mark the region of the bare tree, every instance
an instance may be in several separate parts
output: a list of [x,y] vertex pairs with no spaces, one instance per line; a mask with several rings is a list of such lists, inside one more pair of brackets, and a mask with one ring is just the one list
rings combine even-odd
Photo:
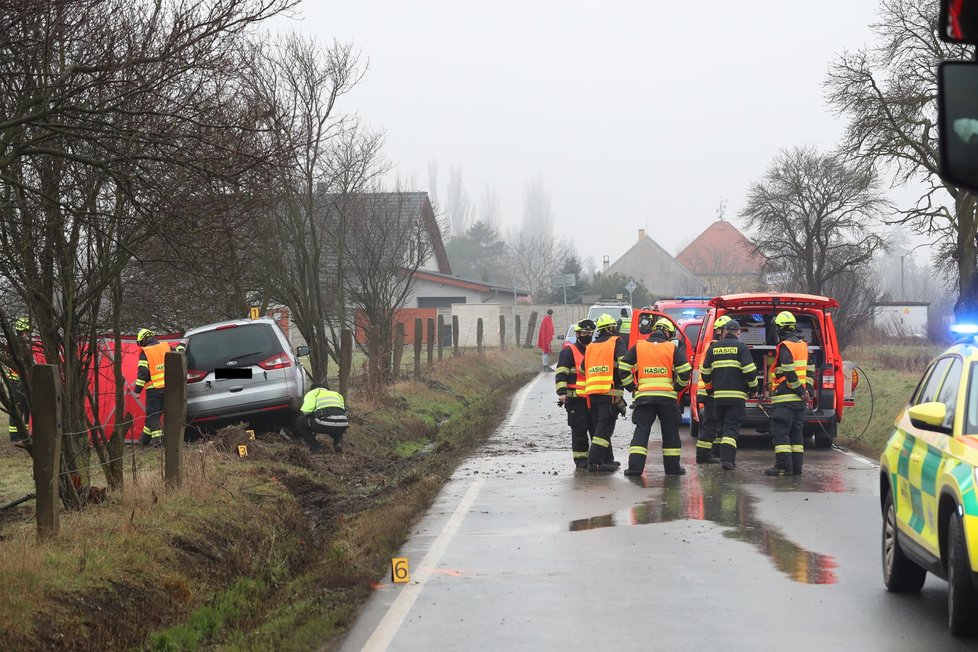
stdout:
[[337,111],[337,102],[362,79],[365,69],[352,45],[335,43],[324,49],[311,40],[291,34],[265,55],[261,71],[255,76],[256,92],[266,99],[274,135],[291,154],[279,177],[272,215],[276,236],[269,244],[266,258],[272,283],[270,296],[289,307],[294,321],[311,349],[310,360],[313,376],[325,379],[330,359],[337,359],[338,340],[334,329],[345,324],[344,265],[346,228],[345,197],[360,190],[375,172],[381,137],[362,131],[355,116]]
[[491,229],[499,232],[500,221],[501,217],[500,212],[500,204],[498,194],[493,187],[487,185],[483,195],[480,209],[479,220]]
[[921,181],[929,188],[914,206],[903,209],[895,222],[907,224],[916,231],[940,240],[943,251],[938,260],[945,261],[957,280],[959,295],[956,312],[978,312],[978,222],[974,195],[942,181],[938,176],[939,160],[937,137],[937,64],[944,59],[970,58],[974,48],[944,43],[938,36],[938,3],[931,0],[880,0],[879,21],[870,27],[878,42],[859,51],[843,53],[832,65],[826,84],[830,105],[849,120],[845,140],[845,153],[875,163],[889,165],[897,183]]
[[464,186],[462,166],[453,165],[450,171],[447,202],[447,217],[450,227],[450,237],[456,237],[462,235],[468,230],[474,210]]
[[753,230],[753,241],[772,267],[790,272],[795,287],[814,294],[822,294],[836,276],[864,268],[885,245],[883,239],[873,231],[873,226],[881,219],[886,203],[879,190],[876,173],[870,166],[847,164],[839,154],[821,154],[811,148],[795,148],[781,152],[774,160],[762,180],[751,185],[742,214],[748,229]]
[[[0,277],[31,318],[37,343],[47,360],[58,365],[64,386],[64,425],[74,435],[65,437],[62,465],[63,496],[69,504],[80,505],[88,480],[89,433],[102,417],[88,414],[89,372],[96,357],[96,332],[104,323],[105,294],[117,291],[119,274],[129,263],[136,249],[153,235],[167,233],[184,209],[176,200],[187,196],[189,188],[219,186],[225,191],[248,181],[249,173],[264,160],[251,106],[240,93],[240,54],[251,26],[289,6],[287,1],[224,0],[153,7],[127,0],[65,0],[53,11],[38,11],[36,4],[24,3],[0,7],[0,140]],[[26,371],[25,385],[29,387],[30,350],[14,348],[14,365]],[[0,325],[6,333],[11,315],[0,315]],[[121,401],[121,375],[116,376],[116,397]]]
[[508,261],[516,282],[532,296],[537,298],[549,290],[551,277],[562,268],[565,259],[573,253],[572,248],[567,242],[535,232],[517,231],[511,233],[508,239]]
[[543,175],[538,175],[526,184],[524,196],[523,233],[544,238],[552,238],[554,217],[551,204],[551,197],[545,186]]
[[435,251],[431,231],[438,228],[424,193],[378,192],[350,195],[348,207],[351,224],[355,224],[345,240],[348,261],[346,283],[349,300],[363,315],[364,325],[376,330],[377,339],[367,342],[373,357],[381,363],[374,371],[386,376],[390,370],[390,345],[393,335],[396,312],[405,305],[415,286],[415,273],[428,262]]

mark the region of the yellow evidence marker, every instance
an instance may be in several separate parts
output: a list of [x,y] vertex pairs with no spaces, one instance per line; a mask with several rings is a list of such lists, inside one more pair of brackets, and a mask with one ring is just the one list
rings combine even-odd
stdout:
[[407,558],[392,558],[391,567],[391,574],[392,582],[397,583],[406,583],[410,581],[409,567]]
[[239,457],[244,457],[248,456],[248,451],[247,446],[242,444],[243,445],[238,445],[238,451]]

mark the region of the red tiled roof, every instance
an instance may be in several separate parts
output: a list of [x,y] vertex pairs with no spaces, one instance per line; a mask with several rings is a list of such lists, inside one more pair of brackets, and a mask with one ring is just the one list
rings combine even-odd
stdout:
[[676,256],[680,263],[694,273],[709,273],[716,272],[716,260],[723,259],[724,273],[735,274],[755,274],[761,272],[766,261],[765,257],[755,249],[748,239],[735,227],[729,222],[721,220],[713,223]]

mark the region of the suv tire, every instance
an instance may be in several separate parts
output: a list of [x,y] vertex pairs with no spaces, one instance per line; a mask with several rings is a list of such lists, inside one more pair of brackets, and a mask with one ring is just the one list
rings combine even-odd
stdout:
[[884,583],[889,591],[897,593],[919,592],[923,586],[926,576],[926,570],[916,564],[905,556],[898,542],[895,508],[891,492],[886,497],[883,510],[883,522],[881,542],[882,566]]
[[950,632],[956,636],[964,636],[975,633],[975,621],[978,616],[978,595],[973,582],[962,520],[955,509],[949,516],[948,529],[947,561],[948,587],[948,620]]

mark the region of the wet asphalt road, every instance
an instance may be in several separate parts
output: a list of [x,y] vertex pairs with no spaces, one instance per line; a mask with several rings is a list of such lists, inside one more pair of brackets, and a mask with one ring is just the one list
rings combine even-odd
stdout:
[[[411,582],[395,585],[385,578],[349,633],[342,650],[655,650],[699,649],[715,645],[727,650],[978,650],[978,640],[956,640],[946,630],[947,583],[930,575],[920,595],[887,594],[881,579],[879,545],[881,524],[877,464],[839,450],[807,450],[805,473],[801,477],[767,478],[761,472],[774,461],[769,439],[742,440],[736,471],[694,465],[694,441],[683,432],[684,477],[663,476],[658,432],[654,428],[649,461],[642,479],[574,471],[564,411],[556,407],[552,375],[542,373],[514,398],[511,415],[481,451],[459,468],[400,553],[410,562]],[[617,458],[625,463],[632,424],[619,420],[612,442]]]

